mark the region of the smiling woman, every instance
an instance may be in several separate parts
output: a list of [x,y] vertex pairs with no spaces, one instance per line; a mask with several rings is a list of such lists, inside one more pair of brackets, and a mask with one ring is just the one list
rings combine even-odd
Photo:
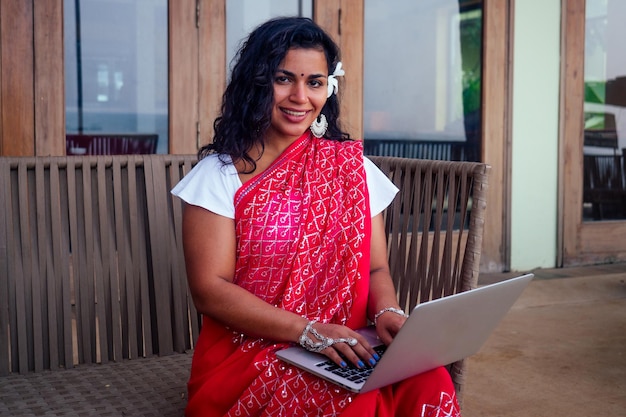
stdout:
[[407,318],[399,306],[389,270],[382,212],[394,198],[398,188],[364,155],[361,141],[352,141],[339,125],[338,76],[343,74],[337,46],[319,26],[307,18],[277,18],[260,25],[243,43],[223,98],[221,114],[216,121],[213,142],[200,149],[200,162],[171,192],[184,200],[183,237],[188,284],[197,310],[203,315],[202,328],[195,348],[190,380],[187,416],[276,415],[325,416],[402,416],[460,415],[450,374],[442,367],[365,394],[355,394],[278,360],[275,352],[292,344],[323,354],[341,368],[374,366],[380,358],[358,330],[374,318],[377,336],[388,345]]
[[279,66],[275,77],[273,94],[274,98],[270,127],[266,133],[265,140],[265,148],[280,153],[306,130],[320,114],[327,99],[327,89],[328,67],[323,50],[309,49],[290,49]]

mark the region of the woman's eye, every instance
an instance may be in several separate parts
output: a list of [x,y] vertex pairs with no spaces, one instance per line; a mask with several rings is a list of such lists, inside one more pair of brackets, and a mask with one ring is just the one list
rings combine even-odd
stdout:
[[289,82],[291,80],[286,76],[277,76],[275,80],[278,83],[284,84]]
[[312,80],[311,82],[310,80],[310,85],[314,87],[319,87],[323,86],[322,82],[318,80]]

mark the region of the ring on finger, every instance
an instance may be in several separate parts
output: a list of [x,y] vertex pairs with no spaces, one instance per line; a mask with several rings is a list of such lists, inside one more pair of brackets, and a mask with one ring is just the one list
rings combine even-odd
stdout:
[[334,343],[346,343],[350,346],[356,346],[358,342],[355,338],[336,338],[338,339],[334,339]]

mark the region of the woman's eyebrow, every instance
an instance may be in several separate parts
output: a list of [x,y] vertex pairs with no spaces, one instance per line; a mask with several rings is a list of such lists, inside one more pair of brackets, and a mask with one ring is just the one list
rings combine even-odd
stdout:
[[[287,70],[283,69],[279,69],[276,71],[282,73],[285,75],[291,77],[295,77],[296,74]],[[312,74],[308,76],[309,79],[326,78],[327,76],[323,74]]]

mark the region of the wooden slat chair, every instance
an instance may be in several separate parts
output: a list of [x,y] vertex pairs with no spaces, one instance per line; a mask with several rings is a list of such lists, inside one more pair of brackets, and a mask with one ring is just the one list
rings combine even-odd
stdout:
[[169,190],[193,165],[196,156],[145,155],[121,155],[115,156],[0,158],[0,327],[4,335],[0,338],[0,375],[72,367],[77,364],[99,363],[189,350],[198,330],[197,316],[188,296],[182,252],[181,203],[169,194]]
[[[395,199],[384,213],[386,229],[388,234],[388,252],[391,274],[395,284],[400,304],[408,311],[419,303],[475,288],[477,283],[482,242],[489,166],[483,163],[442,161],[373,156],[369,158],[384,171],[400,190]],[[464,360],[448,366],[458,394],[461,395],[464,381]]]
[[[178,415],[184,404],[184,383],[190,355],[166,355],[191,349],[198,334],[198,317],[187,290],[182,244],[182,203],[168,192],[196,162],[196,156],[152,155],[118,155],[108,156],[13,158],[0,156],[0,330],[0,376],[6,376],[3,395],[27,395],[38,392],[36,405],[28,396],[16,411],[43,415],[49,406],[70,410],[87,410],[98,399],[112,409],[110,416],[123,410],[152,410],[161,415]],[[401,304],[407,309],[423,301],[476,287],[481,244],[488,166],[476,163],[416,160],[387,157],[371,157],[401,190],[385,214],[391,270]],[[136,378],[119,378],[114,392],[133,392],[112,402],[104,391],[91,395],[100,380],[127,369],[120,361],[144,356],[152,358],[133,362],[127,368]],[[449,368],[459,394],[463,381],[463,365],[459,362]],[[61,399],[49,386],[72,386]],[[81,366],[64,372],[39,372],[96,363],[110,366]],[[151,388],[159,386],[158,402]],[[163,378],[178,382],[164,385]]]

